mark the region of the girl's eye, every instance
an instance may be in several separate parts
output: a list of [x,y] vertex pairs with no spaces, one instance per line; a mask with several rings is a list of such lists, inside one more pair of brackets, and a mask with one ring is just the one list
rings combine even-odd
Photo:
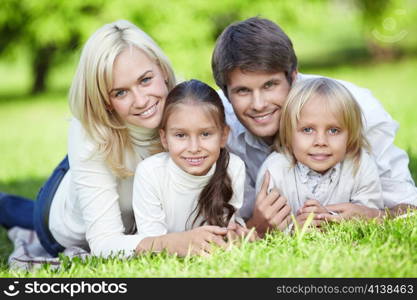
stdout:
[[337,134],[341,131],[337,128],[331,128],[330,130],[329,128],[329,133],[333,135]]
[[116,98],[124,96],[127,92],[126,90],[119,90],[115,92],[114,97],[116,97]]
[[308,128],[304,128],[302,129],[303,133],[305,133],[309,134],[313,132],[313,128],[309,127]]
[[209,132],[203,132],[202,135],[203,137],[207,137],[211,135],[211,133]]

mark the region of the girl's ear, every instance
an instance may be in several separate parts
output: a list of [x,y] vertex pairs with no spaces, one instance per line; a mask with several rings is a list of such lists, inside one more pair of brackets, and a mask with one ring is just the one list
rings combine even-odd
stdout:
[[165,131],[163,129],[159,129],[159,133],[162,145],[167,152],[168,150],[168,146],[167,142],[166,135]]
[[226,146],[230,130],[230,127],[227,125],[225,125],[223,129],[221,140],[221,148],[224,148]]

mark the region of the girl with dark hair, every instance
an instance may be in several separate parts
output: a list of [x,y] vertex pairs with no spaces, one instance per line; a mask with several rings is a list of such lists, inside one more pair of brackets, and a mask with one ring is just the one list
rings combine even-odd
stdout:
[[243,202],[245,175],[245,167],[243,161],[225,148],[229,131],[225,121],[224,107],[216,91],[206,84],[197,80],[191,80],[179,84],[168,94],[159,131],[162,144],[167,152],[157,154],[143,161],[136,171],[134,182],[133,206],[139,234],[143,240],[139,243],[140,250],[158,252],[163,250],[180,255],[210,253],[212,242],[222,247],[226,246],[223,230],[231,224],[241,232],[247,233],[242,219],[236,215]]

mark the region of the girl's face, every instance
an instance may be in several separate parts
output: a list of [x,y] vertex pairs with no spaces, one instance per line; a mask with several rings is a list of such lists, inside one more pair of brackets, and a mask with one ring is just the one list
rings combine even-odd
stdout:
[[200,176],[206,174],[219,157],[220,149],[226,145],[229,128],[220,129],[210,114],[200,105],[193,105],[179,104],[171,113],[168,118],[165,130],[160,129],[161,140],[163,145],[169,152],[172,159],[181,169],[190,174]]
[[299,120],[297,126],[293,131],[292,141],[293,153],[297,161],[302,163],[315,171],[323,174],[345,158],[347,145],[348,135],[347,129],[343,128],[337,117],[329,110],[323,100],[319,97],[313,96],[302,108]]
[[134,47],[129,47],[119,54],[114,63],[112,88],[109,94],[112,107],[122,120],[129,124],[141,127],[153,129],[158,127],[162,117],[162,113],[168,91],[167,86],[165,82],[166,78],[158,65],[153,62],[144,52]]

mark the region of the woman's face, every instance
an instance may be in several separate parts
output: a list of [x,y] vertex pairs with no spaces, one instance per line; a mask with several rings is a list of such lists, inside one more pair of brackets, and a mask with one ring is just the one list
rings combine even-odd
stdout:
[[114,63],[113,70],[113,75],[112,88],[109,93],[112,108],[119,116],[123,120],[129,124],[150,129],[158,127],[162,118],[162,114],[168,90],[167,84],[165,83],[167,79],[158,65],[152,60],[142,51],[134,47],[129,47],[119,54]]

